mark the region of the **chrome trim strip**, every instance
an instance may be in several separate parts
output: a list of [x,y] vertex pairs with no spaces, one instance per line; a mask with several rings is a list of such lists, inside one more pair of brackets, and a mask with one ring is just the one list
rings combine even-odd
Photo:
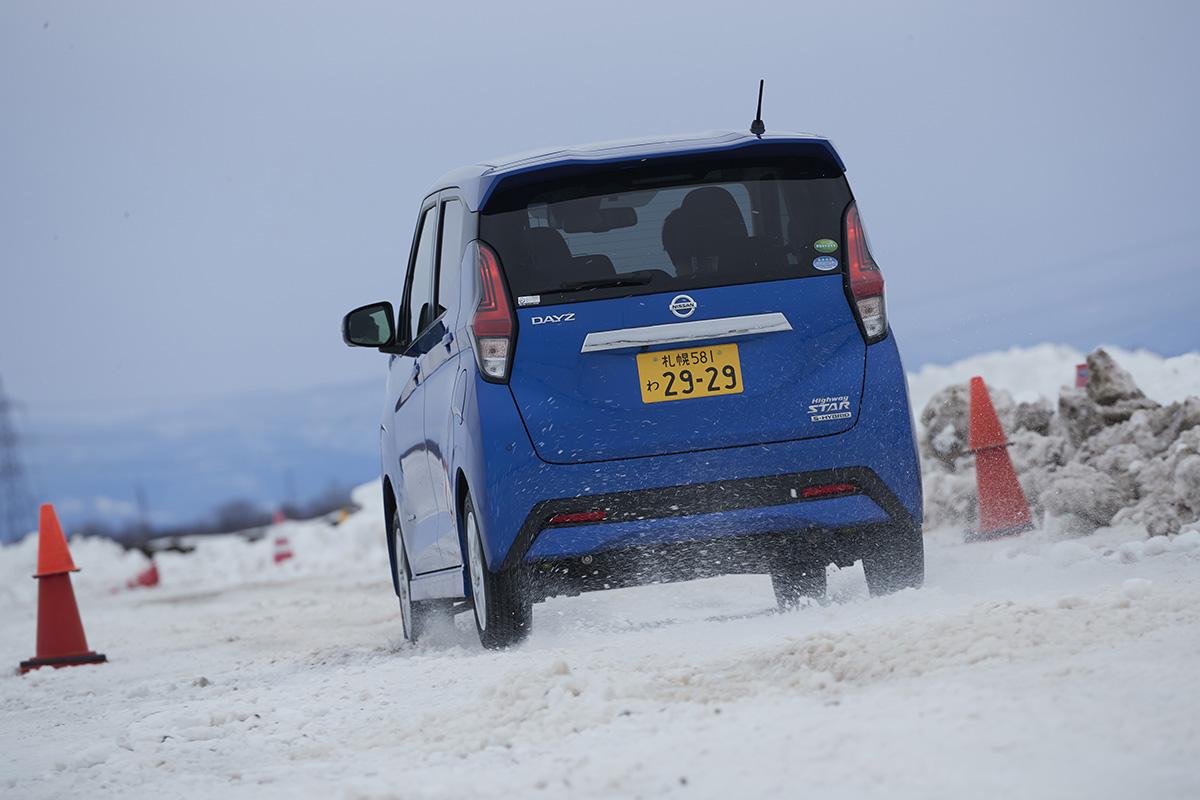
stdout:
[[700,340],[732,338],[774,332],[791,331],[792,327],[783,313],[777,312],[771,313],[684,322],[588,333],[581,348],[582,353]]

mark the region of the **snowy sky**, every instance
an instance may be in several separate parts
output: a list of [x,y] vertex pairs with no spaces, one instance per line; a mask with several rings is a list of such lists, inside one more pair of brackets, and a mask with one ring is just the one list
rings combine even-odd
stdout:
[[444,170],[493,155],[545,145],[749,125],[758,77],[768,78],[764,115],[769,130],[815,130],[832,136],[842,153],[888,282],[891,317],[910,367],[1016,344],[1059,340],[1085,349],[1103,341],[1173,353],[1200,348],[1195,303],[1200,298],[1196,74],[1200,5],[1191,2],[942,4],[611,2],[599,4],[487,2],[467,11],[462,3],[3,3],[0,13],[0,377],[37,415],[106,417],[248,390],[297,388],[382,374],[384,358],[340,344],[339,316],[352,305],[396,296],[419,197]]

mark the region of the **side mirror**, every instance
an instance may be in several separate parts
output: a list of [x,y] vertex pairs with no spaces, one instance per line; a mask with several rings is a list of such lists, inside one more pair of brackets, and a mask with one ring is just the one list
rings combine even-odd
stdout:
[[390,302],[380,302],[356,308],[344,316],[342,324],[342,334],[344,342],[349,346],[364,347],[387,347],[395,344],[395,319],[393,307]]

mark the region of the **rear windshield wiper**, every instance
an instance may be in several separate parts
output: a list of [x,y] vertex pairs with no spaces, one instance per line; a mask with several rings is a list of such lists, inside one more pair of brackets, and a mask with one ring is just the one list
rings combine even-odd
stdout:
[[591,290],[596,289],[646,285],[651,282],[651,277],[644,275],[628,275],[619,277],[573,282],[565,282],[554,288],[541,290],[535,294],[549,294]]

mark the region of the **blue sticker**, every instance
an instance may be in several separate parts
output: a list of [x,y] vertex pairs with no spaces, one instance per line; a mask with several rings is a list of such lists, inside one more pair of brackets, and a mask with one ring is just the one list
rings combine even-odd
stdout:
[[838,258],[831,256],[819,256],[813,260],[812,265],[815,268],[822,271],[830,271],[836,269],[839,265]]

